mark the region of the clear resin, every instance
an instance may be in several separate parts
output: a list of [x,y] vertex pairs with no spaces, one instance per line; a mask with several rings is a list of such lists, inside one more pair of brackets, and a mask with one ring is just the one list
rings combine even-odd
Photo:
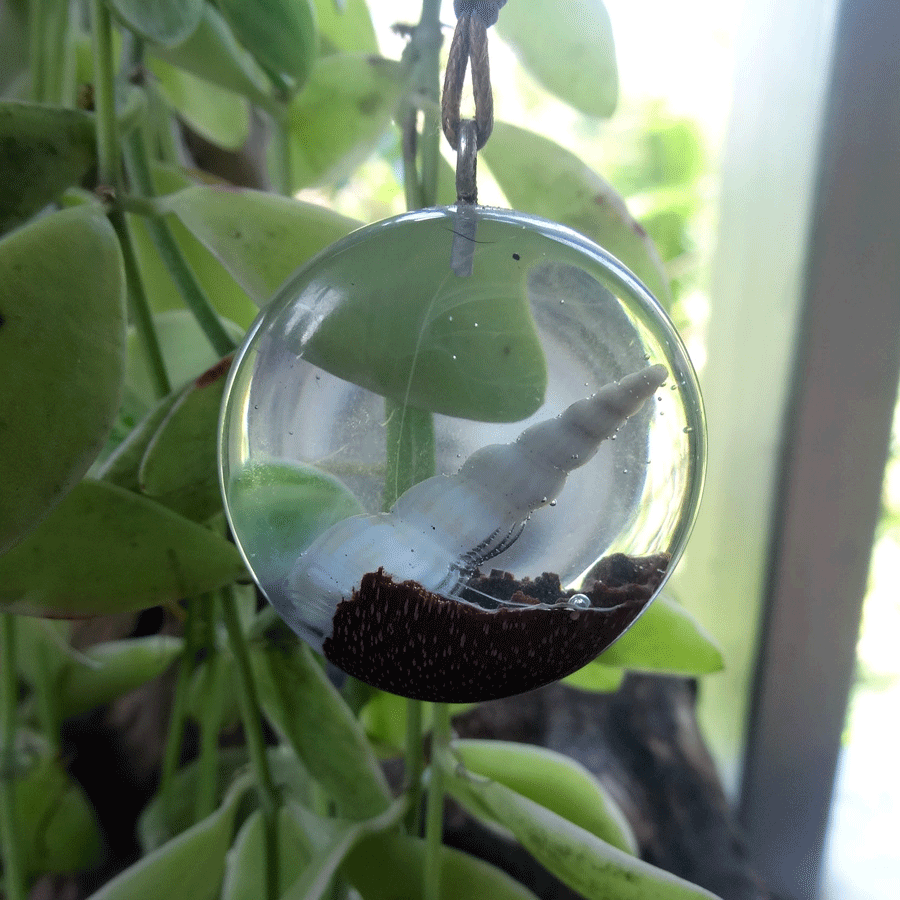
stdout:
[[332,247],[291,277],[252,327],[233,365],[222,418],[221,477],[231,528],[254,577],[271,603],[298,634],[346,672],[395,693],[439,701],[480,700],[524,691],[568,674],[594,658],[632,623],[661,588],[684,548],[699,500],[705,445],[702,407],[694,373],[674,326],[656,301],[621,264],[583,237],[561,226],[510,211],[468,207],[417,211],[361,229]]

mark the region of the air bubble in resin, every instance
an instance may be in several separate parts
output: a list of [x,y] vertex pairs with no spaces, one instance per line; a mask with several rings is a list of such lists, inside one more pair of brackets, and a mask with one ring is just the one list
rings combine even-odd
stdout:
[[[574,231],[514,212],[477,208],[474,243],[457,226],[454,207],[414,212],[358,230],[294,274],[253,325],[232,366],[220,436],[221,476],[227,511],[236,541],[262,591],[292,629],[347,673],[393,693],[444,702],[484,700],[525,691],[565,676],[594,658],[631,625],[658,592],[684,548],[700,497],[705,435],[697,381],[681,342],[659,304],[621,264]],[[682,390],[659,392],[668,383]]]

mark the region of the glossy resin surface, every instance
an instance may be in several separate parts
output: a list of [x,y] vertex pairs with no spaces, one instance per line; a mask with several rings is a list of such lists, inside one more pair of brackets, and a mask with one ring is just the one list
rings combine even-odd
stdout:
[[327,250],[289,279],[252,327],[233,367],[222,418],[221,475],[227,510],[236,539],[261,589],[292,629],[347,672],[392,692],[441,701],[477,700],[516,693],[562,677],[595,657],[630,625],[657,593],[683,550],[699,502],[705,445],[702,407],[694,373],[675,329],[657,302],[617,261],[578,234],[560,226],[506,210],[445,208],[414,212],[361,229]]

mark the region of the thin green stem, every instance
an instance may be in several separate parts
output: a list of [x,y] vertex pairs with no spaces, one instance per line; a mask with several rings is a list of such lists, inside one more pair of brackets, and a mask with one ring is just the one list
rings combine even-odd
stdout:
[[246,638],[240,622],[233,585],[224,589],[222,596],[222,612],[230,646],[235,662],[237,678],[237,694],[249,753],[255,777],[264,826],[266,869],[266,895],[269,900],[275,900],[279,895],[278,849],[279,843],[278,810],[279,804],[269,766],[261,723],[262,716]]
[[58,105],[63,105],[68,57],[68,40],[70,4],[68,0],[45,0],[49,19],[45,41],[47,70],[44,88],[45,100]]
[[278,192],[286,196],[292,196],[293,190],[294,176],[291,149],[291,137],[287,122],[286,112],[279,116],[269,116],[269,124],[273,134],[271,138],[274,163],[272,175]]
[[[431,415],[387,400],[386,415],[388,423],[384,503],[387,508],[411,485],[435,474],[435,457],[433,420]],[[402,143],[406,202],[409,209],[436,205],[439,156],[440,122],[433,110],[425,113],[423,133],[420,137],[417,132],[418,112],[410,104],[402,118]],[[403,59],[412,67],[415,87],[434,103],[427,104],[437,109],[440,93],[440,49],[442,41],[440,21],[441,0],[423,0],[422,14]],[[406,817],[406,828],[409,834],[418,835],[420,826],[424,761],[422,741],[422,701],[408,699],[407,703],[406,766],[406,786],[409,796],[409,807]],[[443,810],[443,787],[432,782],[428,795],[429,816],[435,803]],[[421,168],[417,164],[417,155],[421,155]]]
[[[122,175],[115,105],[115,85],[112,25],[109,12],[102,0],[90,0],[94,62],[94,96],[98,159],[98,179],[100,184],[110,187],[117,194],[122,192]],[[110,220],[117,234],[122,252],[127,282],[131,317],[143,352],[154,389],[158,397],[166,396],[171,389],[158,337],[125,217],[121,210],[114,206],[109,213]]]
[[418,140],[417,123],[418,111],[410,104],[403,118],[402,129],[402,154],[404,177],[404,191],[407,208],[411,210],[424,207],[424,205],[417,167],[417,159],[416,148]]
[[115,77],[113,39],[111,17],[103,0],[90,0],[94,65],[94,100],[97,135],[98,173],[99,183],[117,191],[122,187],[121,164],[115,108]]
[[35,102],[45,102],[47,68],[45,54],[46,14],[46,0],[30,0],[28,13],[29,43],[29,67],[31,82],[31,99]]
[[109,211],[109,217],[118,237],[123,256],[131,317],[143,352],[155,393],[160,399],[172,391],[149,303],[143,283],[126,218],[120,207],[116,206]]
[[[397,115],[401,130],[401,144],[403,168],[403,179],[406,205],[409,210],[423,207],[418,169],[417,151],[418,145],[418,108],[412,101],[404,100]],[[418,48],[413,40],[404,49],[401,62],[403,66],[405,78],[413,86],[419,74],[418,65]]]
[[433,724],[430,775],[426,815],[424,882],[424,900],[439,900],[440,894],[441,860],[443,832],[444,791],[444,776],[443,761],[449,749],[450,737],[450,708],[448,704],[436,703],[433,707]]
[[3,669],[0,685],[0,712],[2,716],[2,743],[0,749],[0,822],[4,886],[7,900],[25,900],[28,894],[21,847],[18,839],[20,834],[15,807],[15,784],[16,762],[15,749],[18,690],[16,662],[16,623],[14,615],[3,612],[0,616],[0,663]]
[[216,630],[218,619],[218,605],[215,596],[210,595],[203,600],[206,657],[202,692],[205,701],[200,720],[200,735],[198,759],[199,779],[197,798],[196,816],[197,822],[211,814],[215,810],[218,785],[219,737],[224,699],[223,689],[225,682],[224,660],[217,647]]
[[[164,219],[150,218],[146,224],[152,240],[177,289],[219,357],[232,353],[236,345],[227,332],[191,268],[185,260],[168,224]],[[131,135],[126,145],[125,156],[129,174],[138,192],[145,198],[151,199],[155,193],[148,154],[142,131],[139,127]]]
[[425,763],[422,736],[423,704],[420,700],[407,699],[406,704],[407,719],[406,726],[406,747],[405,757],[406,771],[405,775],[406,789],[409,799],[409,807],[405,818],[406,832],[412,836],[419,836],[421,828],[422,779]]
[[174,777],[181,757],[183,737],[187,718],[188,693],[193,672],[197,646],[197,622],[199,602],[194,600],[187,603],[187,615],[184,627],[185,637],[184,649],[180,659],[162,764],[159,792],[163,808],[169,818],[175,805],[174,788]]
[[117,203],[126,213],[132,213],[146,218],[157,219],[166,214],[166,210],[164,204],[155,198],[149,198],[130,195],[125,195],[118,198]]
[[414,38],[420,45],[420,87],[429,102],[425,105],[423,127],[420,142],[421,168],[421,195],[423,206],[434,206],[437,201],[438,175],[439,170],[441,129],[440,116],[440,53],[442,42],[440,19],[441,0],[423,0],[422,16]]
[[181,159],[181,149],[177,135],[178,127],[158,89],[158,85],[152,82],[144,84],[148,99],[148,113],[147,124],[149,132],[152,136],[152,146],[155,152],[155,157],[167,164],[174,166],[180,165]]
[[54,670],[50,656],[50,648],[43,642],[38,642],[34,650],[36,657],[34,668],[35,674],[35,681],[34,688],[36,696],[38,717],[43,735],[55,750],[59,750],[61,738],[60,733],[60,718],[53,675]]

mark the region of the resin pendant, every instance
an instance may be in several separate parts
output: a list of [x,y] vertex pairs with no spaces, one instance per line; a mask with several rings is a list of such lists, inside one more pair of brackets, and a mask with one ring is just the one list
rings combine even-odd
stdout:
[[693,369],[669,319],[646,289],[612,257],[570,229],[518,213],[467,206],[417,211],[361,229],[327,250],[291,277],[251,329],[232,367],[221,424],[221,474],[227,512],[236,539],[259,586],[291,628],[345,672],[393,693],[440,702],[478,701],[526,691],[563,677],[590,661],[625,631],[657,594],[684,548],[699,500],[705,444],[701,403]]

